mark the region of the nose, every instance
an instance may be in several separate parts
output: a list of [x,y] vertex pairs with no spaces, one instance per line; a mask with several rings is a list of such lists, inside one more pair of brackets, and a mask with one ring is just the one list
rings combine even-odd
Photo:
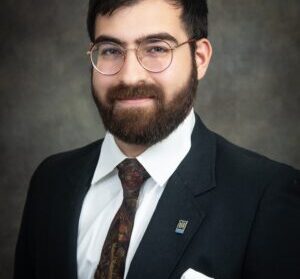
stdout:
[[137,58],[135,50],[128,50],[126,56],[123,67],[119,73],[120,81],[127,85],[135,85],[140,83],[144,83],[146,82],[149,75],[148,74],[147,70],[145,70],[139,62]]

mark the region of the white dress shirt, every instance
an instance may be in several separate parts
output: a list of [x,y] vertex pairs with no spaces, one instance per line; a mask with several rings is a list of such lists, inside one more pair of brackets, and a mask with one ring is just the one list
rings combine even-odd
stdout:
[[[127,158],[120,150],[116,144],[113,136],[108,131],[103,142],[98,163],[96,167],[89,191],[87,193],[83,203],[79,223],[79,227],[77,245],[77,257],[78,279],[92,279],[100,259],[102,248],[111,223],[121,204],[123,199],[123,191],[116,168],[117,165]],[[137,204],[137,210],[126,261],[124,278],[126,278],[130,264],[143,236],[165,187],[168,180],[175,171],[190,149],[191,145],[191,136],[195,121],[195,117],[193,108],[184,121],[164,140],[150,147],[136,158],[149,173],[150,177],[142,186],[140,192]]]

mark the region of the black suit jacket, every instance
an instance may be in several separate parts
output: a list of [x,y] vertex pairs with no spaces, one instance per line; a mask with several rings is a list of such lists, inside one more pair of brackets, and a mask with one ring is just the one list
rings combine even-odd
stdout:
[[[274,162],[266,158],[236,146],[210,131],[203,124],[197,116],[196,123],[192,136],[192,146],[189,152],[169,181],[131,264],[127,278],[157,279],[180,278],[183,272],[190,268],[217,279],[233,279],[300,278],[300,199],[299,172],[288,166]],[[33,176],[28,194],[16,251],[15,270],[14,278],[70,279],[77,278],[76,249],[79,217],[83,200],[89,188],[99,155],[102,141],[98,141],[80,149],[52,156],[45,160],[38,168]],[[175,230],[179,220],[187,220],[188,224],[183,234],[176,234]]]

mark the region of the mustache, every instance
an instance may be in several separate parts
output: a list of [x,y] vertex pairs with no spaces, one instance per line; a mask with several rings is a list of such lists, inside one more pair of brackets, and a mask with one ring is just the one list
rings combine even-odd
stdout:
[[163,91],[159,86],[150,84],[137,85],[129,86],[124,84],[120,84],[118,85],[113,87],[108,90],[107,95],[107,101],[112,104],[116,101],[119,100],[137,99],[142,98],[150,98],[158,100],[162,100],[164,95]]

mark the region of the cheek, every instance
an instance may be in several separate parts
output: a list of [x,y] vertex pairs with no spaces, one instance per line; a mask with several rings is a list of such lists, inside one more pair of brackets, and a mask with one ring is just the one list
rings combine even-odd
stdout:
[[166,100],[167,102],[173,99],[174,94],[184,87],[188,81],[192,68],[191,57],[178,57],[174,56],[172,63],[168,69],[161,73],[157,74],[156,73],[153,77],[158,85],[159,84],[163,88],[166,95]]
[[99,74],[99,73],[95,71],[93,72],[92,83],[96,94],[102,101],[108,89],[112,84],[111,78]]

